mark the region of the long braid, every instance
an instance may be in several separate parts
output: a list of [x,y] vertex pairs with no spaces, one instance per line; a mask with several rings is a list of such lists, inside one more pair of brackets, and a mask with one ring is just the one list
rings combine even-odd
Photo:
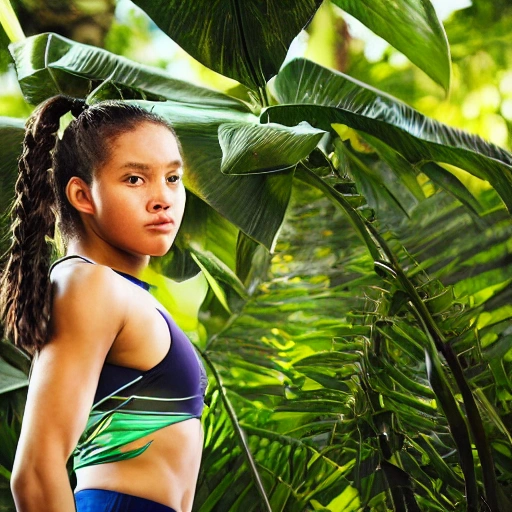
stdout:
[[53,238],[56,219],[55,215],[56,201],[52,173],[52,153],[54,149],[61,116],[70,110],[71,104],[70,98],[58,96],[42,104],[27,121],[22,153],[19,162],[19,174],[15,187],[15,199],[12,209],[12,242],[9,252],[9,256],[0,279],[0,313],[5,322],[5,334],[13,339],[16,344],[27,352],[32,354],[41,348],[47,340],[51,298],[51,286],[48,275],[52,247],[48,244],[47,237]]

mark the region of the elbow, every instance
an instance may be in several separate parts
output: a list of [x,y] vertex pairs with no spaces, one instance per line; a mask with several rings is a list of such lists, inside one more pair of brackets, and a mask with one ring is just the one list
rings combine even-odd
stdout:
[[10,485],[16,508],[20,512],[38,512],[42,510],[49,511],[69,511],[74,510],[74,500],[65,464],[60,462],[52,465],[48,464],[29,464],[15,465],[11,479]]
[[10,483],[10,488],[13,496],[16,500],[23,496],[27,496],[37,485],[37,479],[36,472],[31,470],[28,468],[15,468],[11,474]]
[[[40,510],[41,503],[47,503],[62,493],[66,493],[71,489],[66,464],[65,453],[54,446],[49,449],[43,442],[35,449],[28,448],[22,443],[18,445],[10,480],[10,487],[17,509],[29,512]],[[53,510],[49,507],[45,510]]]
[[10,486],[12,494],[16,502],[21,502],[44,494],[44,489],[52,486],[59,475],[63,475],[67,476],[65,464],[62,465],[62,469],[59,471],[55,464],[52,469],[45,465],[32,465],[28,464],[20,465],[15,464],[10,481]]
[[11,493],[15,503],[19,506],[23,499],[28,494],[30,487],[29,480],[25,472],[18,471],[14,472],[11,474],[10,483],[10,487]]
[[15,465],[11,474],[10,481],[10,488],[13,494],[13,495],[19,493],[25,484],[26,478],[26,471],[17,467]]

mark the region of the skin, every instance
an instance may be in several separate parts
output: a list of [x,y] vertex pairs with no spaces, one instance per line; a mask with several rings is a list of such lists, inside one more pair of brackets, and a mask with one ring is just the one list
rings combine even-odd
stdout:
[[[145,122],[112,141],[109,159],[96,173],[90,187],[78,178],[71,178],[67,188],[68,199],[79,212],[83,226],[80,237],[69,244],[68,253],[82,255],[98,263],[94,266],[75,258],[62,263],[51,273],[54,287],[50,341],[40,352],[33,365],[23,425],[14,465],[11,485],[18,512],[40,511],[43,502],[45,512],[69,512],[76,509],[65,466],[85,427],[104,361],[147,371],[162,360],[172,343],[167,325],[155,307],[159,304],[150,294],[114,272],[112,268],[137,276],[147,266],[150,256],[163,256],[171,247],[182,219],[185,205],[185,190],[181,181],[182,163],[176,140],[166,127]],[[132,459],[82,468],[77,471],[77,490],[89,488],[109,489],[147,498],[183,512],[191,511],[201,456],[203,435],[199,419],[191,419],[164,428],[125,447],[126,451],[142,446],[150,439],[154,441],[143,454]],[[170,222],[156,227],[163,219]]]

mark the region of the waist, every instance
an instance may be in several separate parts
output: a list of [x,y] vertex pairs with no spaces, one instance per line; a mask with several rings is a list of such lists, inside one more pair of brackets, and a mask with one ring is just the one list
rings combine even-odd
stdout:
[[137,457],[111,462],[82,467],[76,470],[77,484],[75,492],[85,489],[106,489],[138,496],[164,504],[180,512],[186,512],[191,510],[201,459],[203,435],[200,419],[193,418],[188,420],[168,426],[123,447],[122,452],[141,448],[151,441],[151,445]]

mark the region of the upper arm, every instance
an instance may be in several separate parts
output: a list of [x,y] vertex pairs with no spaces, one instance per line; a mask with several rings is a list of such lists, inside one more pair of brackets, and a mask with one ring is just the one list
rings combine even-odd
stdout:
[[102,367],[108,352],[123,324],[123,301],[118,300],[115,284],[111,281],[111,270],[95,265],[81,265],[54,283],[50,341],[41,349],[33,365],[21,434],[16,459],[17,465],[25,465],[43,467],[69,458],[86,424]]

